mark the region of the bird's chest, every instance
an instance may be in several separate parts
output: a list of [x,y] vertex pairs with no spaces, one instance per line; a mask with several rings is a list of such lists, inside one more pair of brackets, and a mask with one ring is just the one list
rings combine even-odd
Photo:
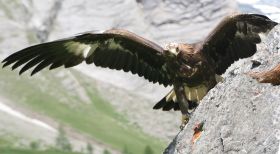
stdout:
[[170,66],[169,69],[172,70],[175,75],[176,78],[190,78],[198,75],[200,70],[200,66],[195,63],[187,63],[187,62],[183,60],[179,60],[174,62],[169,65]]
[[181,65],[180,66],[178,73],[178,79],[185,84],[190,87],[197,87],[202,84],[211,80],[214,79],[215,73],[212,73],[214,72],[210,70],[212,69],[207,68],[207,65],[202,63],[203,62],[198,62],[192,65],[189,65],[187,66],[183,64]]

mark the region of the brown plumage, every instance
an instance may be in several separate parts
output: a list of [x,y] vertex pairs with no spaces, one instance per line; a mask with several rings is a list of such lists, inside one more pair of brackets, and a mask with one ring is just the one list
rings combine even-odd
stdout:
[[12,70],[23,65],[19,73],[21,74],[27,70],[35,67],[30,75],[32,75],[49,66],[53,69],[61,66],[70,67],[77,65],[84,61],[88,64],[94,63],[97,66],[130,72],[146,79],[152,82],[175,87],[163,99],[154,106],[154,109],[173,110],[181,110],[184,117],[188,117],[191,109],[195,109],[199,102],[207,93],[212,88],[220,81],[220,75],[235,61],[241,58],[245,58],[253,55],[256,51],[256,44],[260,43],[261,39],[258,33],[265,33],[271,30],[277,23],[262,15],[254,14],[239,14],[226,17],[202,42],[192,44],[180,43],[171,43],[167,45],[165,49],[154,43],[126,30],[116,29],[108,30],[102,33],[89,32],[69,38],[40,44],[29,47],[15,53],[3,60],[4,66],[12,65]]
[[280,85],[280,64],[279,64],[272,69],[267,71],[261,72],[252,72],[248,73],[251,77],[257,80],[258,82],[263,83],[271,83],[273,85]]

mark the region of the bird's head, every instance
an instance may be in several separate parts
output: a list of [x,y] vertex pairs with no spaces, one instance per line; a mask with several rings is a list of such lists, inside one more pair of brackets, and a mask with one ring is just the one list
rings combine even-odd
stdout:
[[179,45],[178,43],[170,43],[165,46],[164,54],[169,56],[176,57],[177,57],[177,56],[179,53],[180,52]]

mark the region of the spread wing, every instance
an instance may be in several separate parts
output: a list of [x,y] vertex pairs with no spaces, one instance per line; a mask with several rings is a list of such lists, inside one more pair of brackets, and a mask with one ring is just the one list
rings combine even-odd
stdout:
[[52,69],[62,66],[66,68],[77,65],[84,61],[88,64],[94,63],[96,66],[107,67],[111,69],[122,70],[126,72],[131,72],[147,79],[152,82],[157,82],[166,86],[172,84],[172,76],[167,71],[165,67],[165,59],[163,55],[163,48],[135,34],[125,30],[117,29],[111,29],[113,30],[108,30],[103,33],[93,33],[89,32],[70,38],[55,41],[41,44],[29,47],[15,53],[3,60],[3,67],[13,64],[12,69],[16,68],[23,65],[20,71],[20,74],[35,66],[31,74],[32,75],[49,66]]
[[234,15],[226,18],[214,29],[203,43],[202,47],[202,51],[209,57],[215,66],[215,70],[217,74],[223,74],[230,65],[235,61],[241,58],[251,57],[256,51],[256,44],[260,43],[261,39],[259,35],[261,33],[265,33],[269,32],[272,28],[278,24],[267,17],[263,15],[253,14],[237,14],[239,15]]

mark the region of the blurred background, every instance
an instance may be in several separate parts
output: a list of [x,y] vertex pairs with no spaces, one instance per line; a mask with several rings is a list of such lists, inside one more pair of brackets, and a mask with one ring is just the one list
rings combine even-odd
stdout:
[[[150,83],[141,78],[130,74],[83,64],[71,69],[59,69],[52,71],[45,70],[33,77],[29,77],[30,71],[19,77],[17,71],[7,69],[0,69],[0,153],[11,154],[70,154],[74,153],[79,154],[156,154],[161,153],[178,132],[180,123],[180,112],[165,112],[152,110],[153,105],[167,93],[170,87],[165,88],[157,84]],[[265,14],[274,20],[280,22],[280,0],[274,0],[217,0],[96,0],[92,1],[82,0],[0,0],[0,60],[6,56],[25,47],[39,43],[71,36],[85,31],[102,30],[113,28],[124,28],[162,45],[171,42],[194,42],[203,39],[216,24],[225,16],[234,12],[245,12]]]

